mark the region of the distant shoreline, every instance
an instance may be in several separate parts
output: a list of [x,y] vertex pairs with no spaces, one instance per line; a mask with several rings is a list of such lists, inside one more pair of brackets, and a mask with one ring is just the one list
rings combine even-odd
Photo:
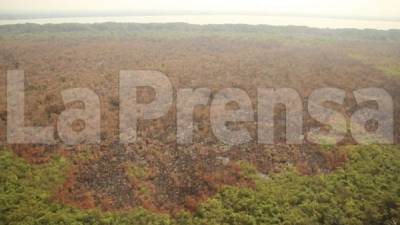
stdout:
[[37,11],[0,11],[0,20],[8,20],[31,19],[41,19],[85,17],[119,17],[142,16],[208,16],[212,15],[237,16],[262,16],[285,17],[294,17],[313,18],[330,19],[374,21],[400,21],[400,16],[377,17],[375,16],[358,16],[336,15],[311,14],[291,13],[254,12],[250,11],[225,12],[215,11],[103,11],[91,12],[81,11],[83,12],[75,11],[45,11],[41,12]]
[[261,15],[249,15],[244,13],[240,14],[179,14],[146,14],[131,16],[124,16],[120,15],[112,16],[98,16],[93,14],[84,16],[79,16],[67,15],[63,18],[56,15],[39,16],[32,18],[18,18],[6,19],[0,12],[0,25],[27,24],[25,23],[42,24],[58,24],[69,23],[90,24],[111,22],[120,23],[184,23],[197,25],[220,24],[236,24],[259,25],[284,26],[302,26],[314,28],[329,29],[368,29],[385,30],[400,29],[400,20],[381,20],[369,18],[364,20],[362,19],[336,18],[309,16],[301,16]]

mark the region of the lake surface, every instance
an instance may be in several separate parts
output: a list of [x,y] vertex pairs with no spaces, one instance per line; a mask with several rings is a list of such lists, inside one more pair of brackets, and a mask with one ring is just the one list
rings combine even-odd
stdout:
[[378,29],[382,30],[395,29],[400,29],[400,21],[382,20],[369,20],[347,19],[322,18],[314,17],[299,17],[277,16],[251,15],[175,15],[155,16],[123,16],[101,17],[80,17],[58,18],[30,19],[0,20],[0,25],[32,23],[43,24],[79,23],[92,23],[115,22],[153,23],[162,23],[183,22],[193,24],[198,24],[202,25],[207,24],[243,24],[260,25],[260,24],[285,26],[286,25],[305,26],[319,28],[346,28],[369,29]]

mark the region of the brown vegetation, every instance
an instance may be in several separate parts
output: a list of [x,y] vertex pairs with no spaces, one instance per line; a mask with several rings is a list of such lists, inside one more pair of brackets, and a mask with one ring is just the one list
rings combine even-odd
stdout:
[[[54,194],[59,201],[85,208],[99,207],[105,210],[121,210],[132,207],[141,206],[152,210],[174,212],[184,208],[193,210],[198,203],[217,192],[222,185],[235,185],[252,186],[252,180],[241,173],[238,161],[247,161],[253,164],[262,176],[266,176],[270,173],[282,171],[290,164],[304,174],[312,174],[334,170],[346,161],[346,154],[332,149],[328,151],[309,143],[297,146],[284,144],[282,121],[277,117],[278,131],[276,136],[277,144],[272,146],[251,143],[240,146],[226,147],[216,140],[209,126],[208,106],[198,108],[195,114],[195,144],[187,146],[177,146],[176,141],[175,110],[171,110],[167,116],[153,121],[142,121],[139,126],[139,142],[133,145],[118,145],[118,75],[120,70],[156,70],[165,73],[171,80],[175,88],[210,87],[214,92],[226,87],[238,87],[247,91],[255,104],[256,87],[285,87],[297,89],[304,99],[314,90],[321,87],[337,87],[350,91],[366,87],[382,87],[391,93],[398,109],[400,101],[400,78],[393,76],[387,76],[381,71],[350,56],[348,48],[353,51],[368,52],[369,43],[347,41],[305,43],[298,41],[262,40],[200,35],[194,37],[178,39],[146,38],[109,39],[57,39],[4,40],[0,42],[0,97],[0,140],[5,141],[6,116],[4,111],[6,107],[5,88],[7,70],[18,68],[26,70],[26,125],[44,126],[56,124],[57,116],[65,109],[61,97],[61,91],[67,88],[86,87],[96,92],[101,100],[102,141],[101,146],[65,146],[61,143],[53,146],[11,146],[16,153],[34,163],[46,163],[54,152],[70,152],[71,157],[86,149],[92,149],[96,155],[75,160],[63,186]],[[399,47],[397,43],[376,42],[373,47],[399,60],[400,55],[393,50]],[[350,95],[343,110],[349,115],[356,107],[354,101]],[[305,115],[305,131],[319,124]],[[256,123],[246,123],[252,134],[256,138]],[[399,141],[399,115],[396,119],[396,137]],[[353,143],[349,137],[344,143]],[[149,98],[148,92],[141,97]]]

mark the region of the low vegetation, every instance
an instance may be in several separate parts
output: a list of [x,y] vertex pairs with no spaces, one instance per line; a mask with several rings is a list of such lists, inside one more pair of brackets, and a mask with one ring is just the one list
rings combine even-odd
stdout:
[[341,148],[348,154],[349,161],[345,166],[330,174],[320,174],[312,176],[302,176],[292,168],[283,173],[273,174],[268,177],[259,177],[255,169],[248,166],[244,167],[242,172],[256,180],[256,184],[253,188],[235,187],[227,186],[211,199],[200,205],[192,212],[181,212],[171,216],[152,213],[140,208],[124,212],[102,212],[96,209],[88,210],[78,209],[58,203],[52,198],[52,194],[56,187],[60,183],[68,165],[68,160],[62,157],[56,157],[46,164],[42,165],[32,165],[7,150],[0,151],[0,165],[2,173],[0,173],[0,224],[138,224],[308,224],[376,224],[395,225],[400,223],[400,146],[385,146],[371,145],[369,146],[350,146]]
[[[120,70],[157,70],[167,75],[175,89],[206,87],[211,89],[213,94],[226,87],[239,88],[247,92],[253,104],[257,102],[256,91],[258,87],[292,88],[298,91],[303,103],[307,103],[307,97],[315,90],[322,87],[333,87],[345,90],[348,95],[343,105],[332,105],[348,119],[359,107],[351,93],[361,88],[376,87],[385,89],[393,98],[395,109],[395,143],[400,144],[400,79],[398,75],[400,58],[400,31],[314,29],[302,27],[283,27],[236,25],[140,24],[103,23],[105,24],[21,25],[0,26],[0,142],[6,143],[7,111],[6,87],[8,70],[20,69],[25,71],[25,126],[57,126],[57,119],[64,110],[77,107],[73,105],[64,105],[61,92],[69,88],[89,88],[98,95],[101,103],[101,144],[93,146],[79,145],[66,147],[55,133],[56,145],[0,145],[0,224],[245,224],[371,224],[393,225],[400,224],[400,146],[355,146],[349,134],[337,147],[327,143],[321,146],[306,142],[302,145],[286,145],[285,139],[284,107],[276,107],[275,145],[263,145],[253,142],[238,146],[226,146],[218,141],[211,130],[208,105],[197,107],[194,113],[194,140],[192,145],[176,145],[176,110],[172,109],[162,118],[152,121],[140,121],[138,125],[138,142],[131,145],[122,145],[118,143],[119,117],[118,75]],[[304,131],[317,127],[330,129],[304,113]],[[257,137],[257,122],[244,123],[255,141]],[[139,100],[145,102],[152,96],[148,93],[140,93]]]
[[99,38],[103,39],[140,37],[165,38],[171,38],[173,39],[185,37],[189,38],[201,35],[205,36],[210,35],[216,35],[224,37],[230,37],[234,36],[243,38],[272,39],[280,38],[297,39],[332,40],[359,40],[382,41],[400,41],[400,31],[396,30],[382,31],[369,29],[365,30],[353,29],[321,29],[297,26],[278,26],[260,25],[256,26],[235,24],[236,25],[193,25],[182,23],[156,24],[116,23],[108,22],[110,23],[88,24],[50,24],[42,25],[34,24],[4,25],[0,27],[0,38],[6,39],[47,38],[88,38]]

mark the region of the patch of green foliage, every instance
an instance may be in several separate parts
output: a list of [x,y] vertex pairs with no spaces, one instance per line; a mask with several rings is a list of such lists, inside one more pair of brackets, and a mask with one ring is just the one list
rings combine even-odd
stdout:
[[145,168],[141,167],[138,166],[132,163],[128,163],[126,164],[127,172],[128,177],[137,178],[144,178],[148,176],[149,175]]
[[400,76],[400,65],[395,65],[391,66],[381,67],[379,69],[383,71],[385,74],[393,76]]
[[381,41],[400,41],[400,30],[391,30],[387,31],[375,30],[343,29],[321,29],[297,26],[284,26],[228,24],[222,25],[196,25],[181,23],[155,23],[149,24],[127,23],[110,23],[86,24],[44,24],[46,25],[32,24],[4,25],[0,26],[0,40],[5,39],[27,39],[31,38],[36,39],[70,38],[74,39],[79,38],[99,38],[103,39],[146,38],[156,39],[163,38],[180,39],[214,35],[224,37],[247,38],[263,40],[279,39],[290,40],[307,40],[319,43],[329,40],[358,40]]
[[51,163],[44,165],[31,165],[22,159],[15,156],[9,151],[1,150],[0,155],[0,224],[31,225],[45,224],[82,225],[91,224],[95,225],[122,224],[169,224],[169,218],[163,215],[155,215],[143,209],[136,209],[131,212],[121,213],[104,213],[97,209],[85,211],[58,203],[52,197],[53,192],[62,181],[69,163],[66,159],[61,157],[54,159]]
[[349,160],[345,167],[328,174],[322,174],[311,176],[301,176],[293,169],[283,173],[269,175],[270,179],[257,179],[256,172],[250,165],[244,164],[246,174],[256,180],[255,188],[231,187],[226,187],[211,199],[199,206],[193,213],[183,212],[171,217],[159,214],[154,214],[142,209],[136,209],[131,212],[119,213],[105,213],[98,210],[85,211],[77,209],[54,202],[51,198],[51,191],[62,179],[64,171],[68,163],[65,159],[59,158],[44,166],[33,166],[14,156],[8,151],[0,151],[0,166],[2,170],[0,174],[0,224],[200,224],[302,224],[306,225],[319,224],[376,224],[393,225],[400,224],[400,146],[387,146],[370,145],[366,146],[350,146],[344,147],[348,154]]
[[356,53],[350,53],[349,56],[354,59],[359,61],[367,65],[369,65],[381,71],[386,75],[391,76],[400,76],[400,65],[398,62],[398,57],[399,56],[395,57],[388,55],[371,55]]
[[330,174],[324,174],[313,176],[301,176],[295,171],[289,171],[285,173],[272,175],[270,180],[264,181],[259,179],[255,189],[228,187],[219,193],[215,198],[200,206],[191,219],[195,224],[302,224],[306,225],[315,224],[381,224],[394,225],[400,223],[400,147],[395,147],[370,145],[372,146],[358,146],[346,147],[349,154],[349,161],[345,168],[340,169]]

